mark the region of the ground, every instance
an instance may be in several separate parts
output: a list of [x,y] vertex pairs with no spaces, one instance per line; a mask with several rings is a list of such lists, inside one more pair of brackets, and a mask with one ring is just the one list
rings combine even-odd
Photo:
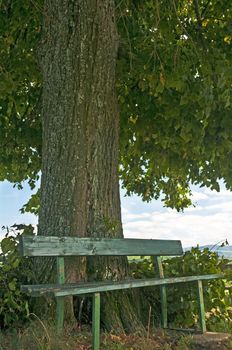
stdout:
[[[152,331],[148,334],[118,335],[102,333],[101,338],[101,350],[189,350],[232,350],[232,341],[229,335],[225,336],[221,333],[210,333],[206,335],[190,335],[185,333],[175,332],[168,332],[158,329]],[[12,330],[8,330],[0,335],[0,350],[87,350],[91,350],[91,334],[88,328],[78,329],[65,329],[63,336],[57,337],[53,327],[39,320],[31,323],[27,328],[21,328],[20,331]]]

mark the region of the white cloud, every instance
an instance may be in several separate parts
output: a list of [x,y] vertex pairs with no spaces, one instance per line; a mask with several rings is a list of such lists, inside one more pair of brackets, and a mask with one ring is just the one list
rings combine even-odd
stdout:
[[129,212],[122,211],[122,215],[124,215],[124,219],[128,221],[130,220],[141,219],[146,219],[150,218],[150,213],[146,213],[146,212],[139,214],[135,214],[131,213],[128,211]]
[[208,199],[209,196],[205,193],[204,192],[192,191],[192,197],[193,201],[205,200]]
[[[156,205],[156,210],[143,210],[143,205],[137,197],[137,210],[140,206],[140,212],[133,213],[132,206],[123,217],[124,236],[129,238],[168,239],[181,239],[183,246],[187,247],[196,245],[215,244],[223,240],[228,239],[229,243],[232,244],[232,193],[224,190],[220,193],[206,189],[202,193],[198,191],[193,191],[194,195],[194,199],[198,199],[201,205],[186,209],[184,213],[178,213],[174,210],[162,208]],[[151,207],[154,208],[154,203],[151,203]]]

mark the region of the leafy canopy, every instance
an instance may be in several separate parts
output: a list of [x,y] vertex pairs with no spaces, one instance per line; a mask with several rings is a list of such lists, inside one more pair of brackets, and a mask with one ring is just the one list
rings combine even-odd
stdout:
[[[232,74],[231,62],[232,2],[221,0],[156,0],[116,0],[116,5],[118,29],[120,38],[117,71],[117,91],[121,114],[120,175],[123,184],[128,194],[137,193],[145,200],[162,197],[165,205],[180,210],[191,204],[189,184],[199,184],[219,191],[218,179],[223,179],[228,189],[232,189],[232,139],[231,96]],[[0,146],[0,180],[6,179],[20,186],[23,180],[28,180],[32,187],[38,176],[41,158],[40,96],[42,80],[39,72],[36,56],[42,21],[42,0],[15,2],[8,0],[1,4],[0,25],[0,50],[2,59],[0,69],[0,121],[1,125]]]

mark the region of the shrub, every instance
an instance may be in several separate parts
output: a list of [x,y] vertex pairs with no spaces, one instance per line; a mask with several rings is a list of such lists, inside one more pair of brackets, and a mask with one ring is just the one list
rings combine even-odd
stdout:
[[20,234],[33,234],[33,227],[30,225],[13,225],[10,229],[6,228],[7,232],[0,244],[1,249],[0,258],[0,328],[3,329],[11,327],[18,327],[27,321],[29,313],[28,297],[20,292],[20,285],[29,282],[31,278],[30,260],[28,258],[20,257],[18,251],[18,238]]
[[[163,261],[164,271],[165,277],[198,275],[222,273],[223,268],[228,261],[220,258],[216,253],[211,251],[207,248],[203,250],[196,248],[192,248],[191,251],[187,251],[183,256],[171,258]],[[173,327],[190,328],[197,328],[197,323],[199,315],[197,296],[197,289],[196,282],[186,283],[167,286],[168,314],[168,321]],[[226,280],[219,279],[217,280],[211,280],[203,282],[204,290],[204,297],[206,313],[207,328],[215,330],[217,325],[224,324],[231,324],[232,320],[232,296],[231,289],[226,288]],[[144,258],[138,261],[134,260],[130,264],[133,276],[137,278],[150,277],[156,277],[153,260],[149,258]],[[146,289],[144,291],[144,297],[149,300],[150,305],[160,309],[160,305],[159,288]],[[160,312],[155,309],[153,311],[156,316],[156,320],[160,320]]]

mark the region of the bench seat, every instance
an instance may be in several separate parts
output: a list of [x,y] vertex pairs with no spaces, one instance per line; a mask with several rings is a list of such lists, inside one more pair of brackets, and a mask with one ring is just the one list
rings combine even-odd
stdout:
[[188,276],[180,277],[158,278],[136,279],[128,279],[121,281],[114,281],[92,282],[86,282],[75,284],[56,284],[28,285],[22,285],[21,290],[25,293],[31,296],[40,296],[44,294],[51,294],[57,297],[64,296],[77,295],[102,292],[125,289],[146,287],[153,286],[158,286],[171,284],[191,282],[201,280],[208,280],[212,279],[223,278],[223,275],[219,274],[212,274],[208,275]]

